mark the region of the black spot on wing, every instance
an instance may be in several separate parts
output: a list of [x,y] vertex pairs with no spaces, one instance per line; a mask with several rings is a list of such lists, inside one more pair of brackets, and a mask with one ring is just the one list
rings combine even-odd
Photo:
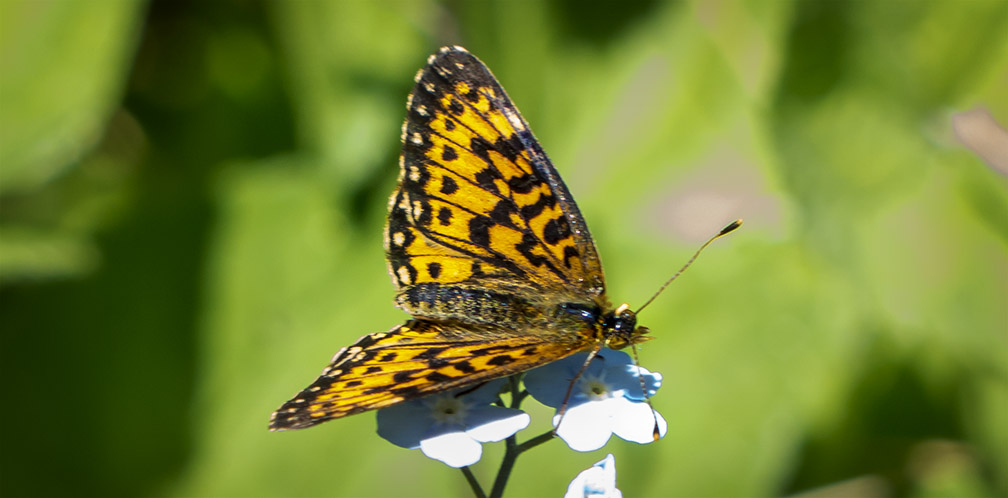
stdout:
[[416,203],[413,214],[417,224],[423,226],[429,226],[433,220],[433,213],[429,202],[426,198],[422,198],[413,202]]
[[450,349],[450,346],[431,346],[417,354],[414,358],[416,359],[427,360],[437,357],[442,353]]
[[571,268],[571,258],[580,258],[580,254],[576,248],[572,246],[565,246],[563,253],[563,260],[564,264],[567,268]]
[[442,226],[449,226],[453,215],[451,209],[447,207],[441,207],[438,214],[438,219]]
[[542,213],[546,207],[553,208],[556,204],[556,198],[551,194],[540,194],[540,197],[533,203],[521,207],[520,213],[523,218],[527,220],[530,220]]
[[437,383],[452,380],[452,377],[435,371],[427,374],[425,378],[430,381]]
[[554,245],[565,239],[571,235],[569,224],[563,216],[559,218],[549,220],[545,225],[543,229],[543,241],[550,245]]
[[500,153],[510,161],[514,162],[520,156],[524,146],[518,134],[513,134],[506,138],[500,136],[495,142],[493,148]]
[[546,257],[534,254],[532,250],[539,245],[538,240],[532,235],[528,233],[525,233],[520,243],[516,245],[516,249],[534,266],[541,266],[549,263]]
[[480,100],[480,96],[479,92],[472,88],[470,88],[465,92],[460,95],[467,100],[472,103],[476,103]]
[[488,214],[491,221],[499,225],[514,227],[514,224],[511,219],[510,215],[515,212],[515,205],[509,200],[505,199],[497,202],[492,210]]
[[508,185],[511,191],[520,194],[526,194],[530,192],[535,188],[543,184],[542,180],[531,174],[526,174],[514,177],[508,180]]
[[432,279],[436,279],[440,276],[441,270],[441,264],[436,262],[432,262],[428,264],[428,273]]
[[490,240],[489,229],[495,224],[488,216],[478,215],[472,218],[469,223],[469,240],[476,245],[483,247],[490,247]]
[[401,387],[395,387],[390,389],[386,387],[377,388],[376,393],[390,392],[394,396],[409,399],[416,397],[421,391],[415,386],[403,386]]
[[461,372],[467,374],[475,372],[477,370],[466,360],[464,360],[453,364],[452,367]]
[[489,152],[494,146],[481,136],[475,136],[470,141],[469,150],[475,155],[484,161],[489,165],[493,165],[489,153]]
[[487,361],[487,365],[500,366],[507,365],[516,361],[516,359],[508,355],[499,355],[493,357]]
[[441,178],[442,185],[441,186],[440,192],[446,195],[450,195],[456,192],[459,188],[457,182],[450,176],[446,175]]

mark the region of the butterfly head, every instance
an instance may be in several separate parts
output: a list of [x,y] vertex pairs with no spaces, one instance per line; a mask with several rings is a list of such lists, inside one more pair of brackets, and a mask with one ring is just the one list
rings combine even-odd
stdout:
[[620,349],[632,344],[644,342],[652,338],[646,335],[649,331],[647,327],[637,326],[636,313],[629,309],[629,305],[623,304],[615,309],[607,311],[600,304],[564,303],[559,306],[555,319],[561,320],[571,320],[580,325],[589,325],[596,333],[596,338],[603,341],[607,347],[614,349]]
[[612,311],[605,314],[603,318],[604,333],[608,341],[607,346],[614,349],[620,349],[628,345],[640,343],[651,339],[651,337],[646,335],[649,331],[648,327],[637,326],[636,313],[630,309],[628,304],[624,303]]

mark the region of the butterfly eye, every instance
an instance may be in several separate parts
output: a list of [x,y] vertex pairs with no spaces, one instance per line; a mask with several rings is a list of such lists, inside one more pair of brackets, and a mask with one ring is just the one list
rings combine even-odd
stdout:
[[613,312],[608,315],[605,321],[604,325],[606,329],[612,330],[614,335],[621,336],[630,336],[636,328],[636,314],[623,304]]
[[636,317],[635,313],[629,310],[624,310],[619,316],[616,325],[616,330],[621,332],[630,333],[636,328]]

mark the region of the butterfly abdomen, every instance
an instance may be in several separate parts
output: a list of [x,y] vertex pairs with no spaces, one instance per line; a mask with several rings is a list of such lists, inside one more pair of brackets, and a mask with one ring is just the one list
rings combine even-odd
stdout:
[[530,323],[530,318],[537,316],[534,305],[512,293],[491,291],[484,287],[469,287],[461,285],[448,286],[434,283],[426,283],[412,286],[397,296],[397,305],[413,315],[421,317],[456,320],[464,323],[528,327]]

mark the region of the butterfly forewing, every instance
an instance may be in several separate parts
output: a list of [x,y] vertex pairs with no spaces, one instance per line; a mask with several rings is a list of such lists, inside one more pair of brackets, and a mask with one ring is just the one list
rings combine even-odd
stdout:
[[425,282],[450,283],[487,279],[492,281],[513,280],[558,295],[587,301],[604,293],[604,283],[594,244],[573,200],[513,103],[484,64],[461,48],[446,48],[431,58],[427,66],[417,74],[417,82],[408,103],[408,115],[404,127],[400,186],[392,196],[386,246],[392,278],[400,290]]

